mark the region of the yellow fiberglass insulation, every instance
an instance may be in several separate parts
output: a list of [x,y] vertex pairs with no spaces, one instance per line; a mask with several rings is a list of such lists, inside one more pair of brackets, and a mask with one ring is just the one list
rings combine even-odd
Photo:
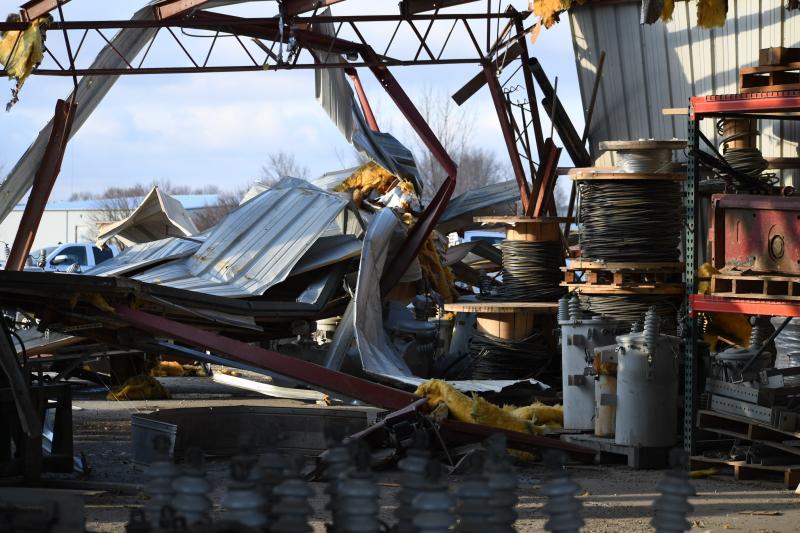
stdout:
[[453,302],[458,296],[455,286],[455,278],[450,268],[443,264],[441,257],[436,248],[436,233],[432,232],[423,246],[418,256],[424,277],[429,280],[435,290],[444,298],[446,302]]
[[444,403],[448,408],[450,416],[462,422],[476,423],[509,430],[532,434],[541,434],[548,428],[543,425],[537,425],[530,420],[520,418],[500,407],[491,403],[476,395],[468,396],[458,391],[449,384],[443,381],[434,379],[424,383],[417,388],[415,394],[426,397],[429,410],[435,409],[439,404]]
[[559,17],[560,13],[568,9],[574,4],[583,5],[586,0],[534,0],[533,5],[533,10],[534,14],[540,17],[545,27],[549,28],[559,21]]
[[119,401],[130,400],[144,400],[169,399],[170,395],[166,388],[157,380],[151,376],[139,375],[128,379],[122,386],[115,389],[110,390],[106,397],[107,400],[115,400]]
[[720,27],[724,25],[727,13],[727,0],[698,0],[697,5],[697,25],[703,28],[709,28]]
[[664,0],[662,10],[661,17],[662,21],[666,22],[671,21],[674,12],[675,4],[675,0]]
[[382,167],[373,162],[369,162],[360,167],[350,176],[333,190],[337,192],[342,192],[351,191],[353,196],[353,200],[356,205],[360,206],[362,199],[366,197],[374,190],[381,194],[386,193],[398,179],[398,178]]
[[539,402],[535,402],[529,406],[515,407],[509,412],[514,416],[525,420],[529,420],[534,423],[540,425],[549,425],[554,424],[560,427],[563,425],[563,407],[560,405],[550,406]]
[[[29,27],[23,31],[10,30],[0,33],[0,62],[6,70],[8,77],[16,81],[16,86],[12,91],[12,99],[6,106],[7,111],[18,101],[19,93],[27,78],[36,66],[41,63],[44,56],[44,43],[45,29],[53,20],[51,16],[47,15],[33,20]],[[12,14],[7,17],[7,22],[19,22],[21,18],[17,14]]]

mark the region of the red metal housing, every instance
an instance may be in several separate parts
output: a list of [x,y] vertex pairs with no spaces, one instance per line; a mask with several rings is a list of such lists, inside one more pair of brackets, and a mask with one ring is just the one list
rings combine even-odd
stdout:
[[800,275],[800,198],[771,196],[717,194],[712,196],[709,235],[712,263],[715,268],[734,267],[741,270],[792,275]]

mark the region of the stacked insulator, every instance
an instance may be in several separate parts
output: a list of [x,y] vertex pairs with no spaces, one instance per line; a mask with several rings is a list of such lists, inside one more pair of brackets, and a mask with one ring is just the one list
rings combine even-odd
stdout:
[[582,311],[580,305],[580,301],[577,295],[573,294],[569,301],[568,305],[569,319],[574,321],[582,319]]
[[154,459],[146,470],[145,474],[148,479],[146,490],[149,499],[144,506],[144,511],[149,522],[152,527],[158,527],[162,509],[172,504],[174,492],[172,485],[179,472],[179,470],[172,460],[169,453],[170,442],[167,436],[159,435],[153,439],[154,453]]
[[558,301],[558,311],[557,318],[559,322],[565,322],[570,320],[570,309],[569,307],[570,299],[568,295],[563,295]]
[[494,494],[490,488],[486,477],[481,474],[482,463],[477,456],[471,456],[475,459],[470,466],[475,472],[467,476],[465,481],[458,489],[456,494],[457,500],[456,512],[459,520],[454,530],[463,533],[486,533],[486,527],[493,513],[490,503]]
[[353,460],[352,451],[347,445],[340,443],[328,449],[322,458],[324,465],[323,480],[328,483],[324,491],[328,497],[326,508],[330,513],[332,518],[332,523],[328,525],[328,530],[332,532],[337,530],[335,525],[337,522],[336,515],[340,510],[338,488],[342,478],[354,465]]
[[262,475],[261,493],[265,500],[264,508],[268,523],[273,523],[275,519],[273,508],[278,499],[274,492],[275,488],[284,480],[284,469],[286,465],[286,459],[283,454],[275,449],[270,449],[261,455],[259,460],[258,467]]
[[402,473],[402,485],[398,495],[398,506],[394,515],[398,518],[397,533],[412,533],[416,531],[413,522],[416,513],[412,505],[415,497],[428,485],[427,472],[430,462],[431,454],[424,445],[412,447],[405,458],[399,461],[399,467]]
[[768,318],[766,317],[757,316],[752,319],[752,324],[750,340],[750,349],[754,351],[759,350],[766,340],[767,340],[774,330]]
[[182,517],[188,525],[209,523],[212,503],[208,496],[212,488],[205,476],[203,452],[195,447],[187,451],[186,464],[181,475],[175,479],[172,486],[175,492],[172,505],[177,516]]
[[301,478],[299,471],[299,466],[296,460],[291,460],[283,473],[284,479],[273,491],[278,500],[272,509],[276,518],[269,530],[275,533],[305,533],[313,530],[309,524],[309,519],[312,513],[312,509],[309,502],[314,493],[308,483]]
[[231,464],[231,474],[233,481],[222,503],[227,512],[227,516],[230,520],[249,527],[261,529],[267,525],[267,517],[265,511],[265,499],[258,489],[258,485],[261,480],[255,467],[258,458],[246,452],[234,457]]
[[338,509],[334,521],[335,531],[342,533],[370,533],[380,530],[379,515],[379,490],[370,468],[370,452],[365,446],[356,451],[356,465],[341,477],[337,488],[338,494]]
[[548,498],[544,506],[544,511],[549,518],[545,525],[545,530],[557,533],[578,533],[584,522],[580,515],[582,503],[575,497],[581,487],[572,480],[569,474],[563,467],[565,460],[564,453],[551,452],[545,461],[554,469],[554,473],[542,487],[541,493]]
[[454,513],[455,499],[448,493],[447,486],[442,482],[439,462],[429,461],[427,465],[423,483],[419,488],[418,494],[412,500],[411,508],[413,512],[412,531],[419,533],[446,533],[455,524],[456,520]]
[[493,494],[489,503],[492,513],[489,521],[493,533],[515,533],[514,524],[517,518],[516,512],[518,480],[509,461],[507,451],[507,438],[501,434],[495,434],[487,440],[488,455],[483,467],[483,473]]
[[645,344],[650,354],[654,354],[656,352],[660,336],[660,320],[654,307],[650,307],[645,315],[643,333]]
[[688,502],[688,498],[697,494],[690,482],[685,468],[686,454],[681,450],[673,450],[670,456],[671,468],[656,486],[661,494],[654,503],[655,515],[651,522],[657,533],[680,533],[693,527],[687,520],[687,515],[693,510],[693,506]]

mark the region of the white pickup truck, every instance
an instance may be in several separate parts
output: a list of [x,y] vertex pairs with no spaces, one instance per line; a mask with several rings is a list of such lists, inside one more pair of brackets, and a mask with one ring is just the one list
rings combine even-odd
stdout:
[[110,246],[98,247],[91,243],[65,243],[54,246],[46,247],[32,251],[27,262],[26,269],[40,268],[48,272],[65,272],[76,263],[80,269],[76,272],[83,272],[117,255],[118,251],[116,247]]

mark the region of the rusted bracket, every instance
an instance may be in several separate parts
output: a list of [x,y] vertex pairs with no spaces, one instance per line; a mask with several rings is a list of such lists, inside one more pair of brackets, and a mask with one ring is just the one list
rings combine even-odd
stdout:
[[514,173],[519,189],[523,211],[527,212],[529,208],[530,194],[530,190],[521,160],[516,141],[515,135],[510,122],[501,86],[491,63],[484,63],[484,73],[494,104],[499,121],[501,130],[509,155]]
[[63,100],[57,100],[53,123],[48,142],[42,160],[35,176],[31,192],[27,201],[5,269],[17,271],[23,270],[29,254],[45,208],[56,179],[59,173],[69,136],[77,105]]

